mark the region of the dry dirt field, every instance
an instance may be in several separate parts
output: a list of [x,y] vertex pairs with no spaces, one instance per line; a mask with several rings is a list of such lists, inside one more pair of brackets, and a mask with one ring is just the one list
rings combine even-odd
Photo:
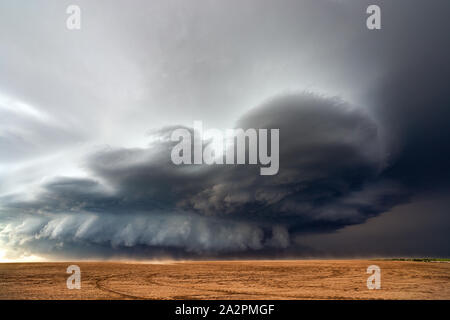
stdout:
[[[298,261],[225,261],[149,263],[82,262],[52,263],[8,263],[0,264],[0,299],[450,299],[450,263],[412,262],[398,261],[340,260],[300,260]],[[66,267],[71,264],[77,264],[81,269],[81,290],[69,290],[66,286]],[[381,290],[368,290],[366,284],[367,277],[366,268],[374,263],[381,268]]]

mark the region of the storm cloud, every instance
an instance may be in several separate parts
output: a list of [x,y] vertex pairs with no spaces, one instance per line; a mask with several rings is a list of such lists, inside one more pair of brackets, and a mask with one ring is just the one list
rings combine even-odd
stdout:
[[[3,199],[3,211],[14,220],[3,229],[2,236],[9,245],[31,245],[35,242],[53,242],[56,247],[66,244],[81,246],[109,246],[115,248],[143,246],[185,251],[194,254],[238,253],[244,251],[259,251],[262,255],[266,249],[276,248],[283,250],[289,248],[291,234],[312,233],[336,230],[348,225],[363,223],[368,218],[379,214],[408,199],[408,191],[399,184],[383,177],[387,153],[378,134],[377,125],[368,114],[336,98],[328,98],[308,93],[277,97],[250,111],[237,122],[238,128],[280,128],[280,173],[273,176],[260,176],[256,166],[246,165],[174,165],[170,159],[170,151],[176,143],[169,139],[174,126],[153,132],[152,143],[146,148],[126,148],[101,150],[87,157],[85,167],[92,178],[58,178],[44,185],[34,200]],[[15,221],[17,214],[21,216],[20,222]]]
[[[394,232],[404,218],[420,232],[427,199],[441,199],[430,208],[444,209],[448,203],[450,146],[450,100],[448,81],[450,74],[449,2],[445,1],[319,1],[199,1],[187,6],[183,1],[136,1],[133,5],[112,1],[107,11],[98,3],[79,1],[83,14],[83,27],[78,33],[64,30],[65,6],[59,2],[43,1],[28,8],[8,1],[1,3],[0,86],[0,248],[20,254],[40,254],[51,257],[221,257],[254,256],[263,257],[319,255],[327,248],[335,253],[352,251],[338,248],[365,238],[359,232],[340,233],[344,230],[375,226],[380,239],[385,228]],[[259,165],[173,165],[169,156],[174,144],[169,135],[177,128],[190,128],[194,120],[202,120],[207,126],[221,128],[280,128],[280,167],[277,176],[260,176]],[[382,10],[382,30],[368,30],[365,26],[367,5],[378,4]],[[415,253],[411,235],[404,235],[402,249],[371,249],[371,253]],[[449,221],[442,212],[426,233],[449,239],[442,231]],[[437,248],[424,247],[421,253],[450,251],[442,240]],[[402,213],[396,220],[399,205],[407,206],[413,214]]]

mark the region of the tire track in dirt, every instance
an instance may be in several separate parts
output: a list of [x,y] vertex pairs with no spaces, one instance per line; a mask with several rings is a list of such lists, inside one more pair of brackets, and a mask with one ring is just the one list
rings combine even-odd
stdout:
[[[181,285],[167,284],[163,284],[154,280],[149,283],[162,287],[178,289],[191,290],[195,290],[212,293],[216,293],[220,296],[224,294],[231,295],[237,295],[241,296],[245,295],[250,296],[259,296],[264,297],[269,296],[274,294],[270,294],[251,292],[242,292],[230,290],[220,289],[216,289],[196,288],[195,286]],[[111,288],[102,283],[103,282],[109,280],[119,280],[122,278],[126,278],[134,273],[130,273],[126,274],[112,275],[102,278],[96,280],[96,288],[102,291],[115,294],[128,299],[153,300],[153,298],[139,296],[121,292]],[[171,299],[189,299],[199,294],[184,295],[171,297]],[[286,295],[279,295],[280,297],[287,298],[300,298]]]
[[[119,291],[110,286],[114,284],[103,283],[107,280],[114,280],[120,283],[124,278],[124,282],[129,282],[131,288],[135,284],[141,283],[149,285],[149,292],[158,292],[158,288],[179,289],[179,294],[166,296],[162,299],[176,300],[181,299],[229,299],[234,296],[240,297],[245,296],[249,299],[262,299],[270,297],[270,299],[325,299],[344,300],[355,299],[354,296],[348,297],[344,295],[332,296],[326,295],[320,296],[301,293],[301,286],[299,289],[298,295],[294,293],[288,294],[270,292],[266,293],[250,291],[237,291],[230,289],[219,289],[197,287],[195,283],[177,284],[172,281],[165,282],[157,281],[158,274],[152,273],[143,274],[142,277],[137,277],[135,273],[126,273],[124,274],[116,274],[97,279],[96,283],[96,287],[100,290],[111,293],[125,299],[153,300],[163,298],[156,296],[145,296]],[[315,275],[313,279],[338,278],[346,274],[341,270],[331,270],[325,275]]]
[[149,298],[132,295],[125,293],[120,292],[107,287],[101,283],[101,282],[109,280],[113,278],[115,278],[119,277],[119,279],[130,275],[133,273],[129,273],[127,274],[117,275],[113,275],[102,278],[96,280],[96,288],[97,288],[102,291],[112,293],[120,296],[124,298],[132,299],[145,300],[149,300]]
[[[263,298],[268,297],[272,297],[274,296],[273,292],[269,293],[263,293],[243,291],[236,291],[224,289],[214,289],[202,288],[196,287],[191,284],[182,285],[178,285],[170,283],[163,283],[156,281],[153,279],[148,282],[159,287],[171,288],[176,289],[184,289],[185,291],[194,290],[202,292],[201,294],[195,293],[189,294],[185,294],[173,296],[167,299],[179,299],[183,300],[188,299],[194,299],[195,296],[205,296],[204,291],[218,297],[216,299],[226,298],[229,296],[255,296]],[[277,298],[288,299],[327,299],[328,296],[318,297],[311,295],[296,295],[276,294]],[[136,296],[124,293],[109,288],[103,287],[108,291],[133,298],[151,300],[160,298],[153,298]],[[345,297],[335,297],[335,299],[352,299],[349,297]],[[115,275],[107,278],[110,279],[116,277]],[[125,277],[131,274],[127,274],[121,276]]]

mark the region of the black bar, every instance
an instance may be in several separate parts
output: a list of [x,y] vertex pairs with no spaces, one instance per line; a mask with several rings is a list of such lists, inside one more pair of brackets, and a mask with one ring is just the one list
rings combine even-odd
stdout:
[[[376,317],[385,318],[394,315],[405,317],[441,317],[449,312],[450,301],[392,300],[346,300],[342,301],[334,300],[317,301],[253,300],[177,300],[163,301],[149,300],[105,301],[101,300],[91,301],[46,300],[40,301],[13,301],[5,300],[0,302],[0,307],[4,314],[9,311],[16,316],[20,316],[24,312],[54,317],[60,319],[67,316],[94,319],[98,317],[113,316],[114,318],[166,319],[305,319],[341,318],[345,319],[350,318],[363,319]],[[205,308],[209,308],[206,317],[204,312]],[[183,314],[177,314],[177,311],[183,311]]]

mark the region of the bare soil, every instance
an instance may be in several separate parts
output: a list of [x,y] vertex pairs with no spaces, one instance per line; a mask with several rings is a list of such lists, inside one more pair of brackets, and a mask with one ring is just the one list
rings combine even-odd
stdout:
[[[347,260],[295,260],[285,261],[203,261],[152,263],[95,262],[21,263],[0,263],[0,299],[450,299],[450,263],[397,261]],[[81,290],[67,289],[66,281],[69,276],[65,271],[70,264],[77,264],[81,269]],[[377,264],[381,269],[381,290],[368,290],[366,283],[367,279],[370,275],[366,273],[367,266]]]

